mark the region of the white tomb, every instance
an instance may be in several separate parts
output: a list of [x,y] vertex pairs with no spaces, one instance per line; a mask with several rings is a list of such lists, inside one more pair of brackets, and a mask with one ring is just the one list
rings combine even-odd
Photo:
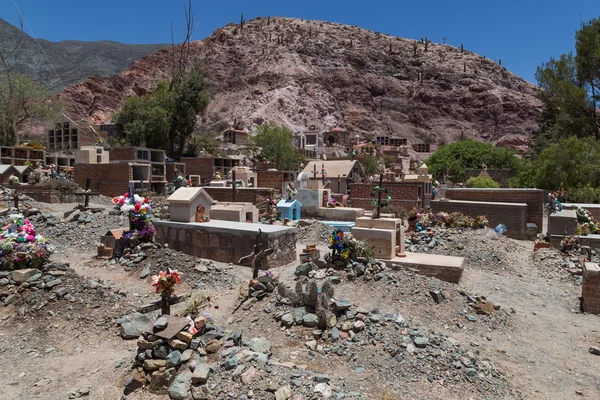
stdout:
[[183,187],[176,190],[167,200],[169,202],[170,212],[170,221],[179,222],[187,222],[185,223],[195,222],[196,212],[199,206],[204,206],[207,213],[210,209],[214,201],[210,195],[202,188],[198,187]]

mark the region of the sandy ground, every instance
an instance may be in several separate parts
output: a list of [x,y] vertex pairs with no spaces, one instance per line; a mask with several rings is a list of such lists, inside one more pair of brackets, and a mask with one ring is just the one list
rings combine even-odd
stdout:
[[[473,330],[458,328],[449,315],[435,313],[420,306],[424,294],[415,294],[415,301],[396,302],[392,293],[367,283],[344,282],[336,288],[336,294],[364,307],[400,312],[405,318],[428,324],[432,330],[446,332],[494,363],[504,372],[515,394],[507,398],[540,399],[600,399],[600,358],[587,352],[591,345],[600,345],[600,320],[598,316],[579,313],[578,298],[582,289],[570,280],[547,275],[532,258],[534,244],[509,240],[497,245],[510,255],[507,265],[484,268],[466,267],[461,283],[457,287],[467,292],[485,295],[489,301],[514,311],[509,325],[503,329]],[[59,315],[46,313],[41,316],[16,318],[16,308],[10,306],[0,308],[0,378],[2,385],[0,399],[67,399],[71,391],[78,388],[90,388],[90,399],[119,399],[136,347],[135,341],[122,341],[116,327],[87,320],[85,314],[78,317],[85,321],[84,328],[73,329],[73,323]],[[149,281],[139,280],[139,271],[124,272],[121,268],[108,267],[105,262],[91,260],[94,254],[71,251],[66,247],[61,255],[81,276],[111,281],[127,294],[128,301],[139,304],[153,299]],[[231,313],[238,303],[237,290],[217,290],[207,287],[205,291],[214,297],[210,311],[221,324],[244,328],[251,335],[265,335],[264,324],[257,322],[267,317],[259,304],[250,310]],[[304,345],[302,340],[291,340],[279,330],[274,329],[267,335],[274,345],[273,356],[283,360],[303,361]],[[481,393],[454,393],[451,389],[426,383],[412,388],[411,399],[485,399]],[[364,393],[375,399],[405,398],[398,394],[383,394],[382,387],[392,383],[380,382],[374,370],[360,385],[364,387]],[[292,282],[296,262],[273,270],[285,282]],[[249,279],[250,272],[248,268],[218,264],[240,280]],[[330,374],[349,374],[343,363],[334,363],[324,360],[321,368],[329,369]],[[135,392],[128,399],[159,399],[168,397]],[[51,206],[52,211],[60,211],[73,205]],[[185,282],[181,291],[195,292]],[[492,242],[483,245],[493,248],[496,244]],[[299,250],[305,243],[298,243]]]

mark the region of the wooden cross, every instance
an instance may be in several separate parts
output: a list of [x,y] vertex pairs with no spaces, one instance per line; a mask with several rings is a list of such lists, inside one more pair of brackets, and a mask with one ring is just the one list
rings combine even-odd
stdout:
[[191,296],[188,294],[184,294],[180,295],[174,295],[170,297],[162,297],[161,300],[156,301],[141,307],[136,311],[144,314],[160,309],[162,315],[170,315],[170,306],[175,304],[180,303]]
[[314,165],[313,176],[313,177],[316,181],[317,173],[316,162]]
[[380,217],[381,208],[387,205],[387,200],[383,205],[381,199],[382,192],[384,192],[384,190],[382,186],[383,180],[383,174],[380,174],[379,185],[373,190],[377,191],[377,202],[376,215],[374,219],[379,219]]
[[14,206],[17,210],[19,208],[18,199],[19,201],[19,196],[17,191],[15,189],[12,195],[13,200],[14,204]]
[[322,181],[323,185],[325,184],[325,180],[326,176],[324,172],[324,162],[322,165],[322,169],[321,173],[322,177]]
[[262,249],[262,242],[261,240],[262,232],[259,228],[256,238],[256,243],[253,252],[249,255],[243,257],[239,259],[238,263],[243,265],[245,263],[250,259],[251,267],[253,270],[253,279],[256,279],[258,276],[258,271],[261,266],[263,261],[266,257],[274,252],[273,248]]
[[84,197],[84,208],[88,208],[89,206],[89,194],[91,183],[91,179],[88,177],[87,176],[86,183],[86,189]]

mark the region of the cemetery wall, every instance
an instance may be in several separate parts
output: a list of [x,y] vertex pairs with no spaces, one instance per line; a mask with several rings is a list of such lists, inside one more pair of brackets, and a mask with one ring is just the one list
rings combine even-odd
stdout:
[[2,185],[2,187],[16,189],[18,193],[29,196],[35,200],[40,202],[56,204],[65,203],[70,203],[83,202],[84,198],[83,196],[77,196],[70,192],[64,192],[48,186],[42,185],[29,186],[25,185],[18,186]]
[[468,201],[450,200],[448,201],[434,200],[430,202],[433,213],[445,212],[449,213],[458,212],[472,217],[473,218],[483,215],[488,219],[490,228],[494,228],[500,224],[504,224],[507,229],[506,236],[517,239],[523,240],[527,240],[527,214],[528,206],[524,203],[507,203],[474,201]]
[[596,263],[586,262],[583,269],[583,282],[582,287],[583,307],[585,312],[596,314],[600,314],[600,269]]
[[527,203],[527,223],[536,223],[538,233],[542,233],[543,223],[543,210],[544,191],[539,189],[486,189],[464,188],[450,188],[446,190],[446,198],[453,200],[484,202],[513,203]]
[[[257,206],[263,202],[265,197],[272,195],[274,189],[258,187],[256,188],[237,188],[236,193],[236,202],[244,202],[251,203]],[[233,202],[233,195],[231,187],[214,187],[204,186],[203,188],[214,200],[222,202]]]
[[[250,231],[235,230],[204,226],[198,223],[178,223],[167,221],[155,221],[154,225],[157,231],[157,241],[163,244],[167,243],[171,248],[199,258],[206,258],[222,262],[231,262],[237,264],[239,259],[252,253],[256,240],[256,232]],[[272,268],[286,265],[296,259],[296,229],[287,229],[279,232],[262,232],[263,248],[274,248],[274,253],[267,257],[266,266]]]
[[207,157],[182,157],[181,162],[185,164],[186,174],[193,175],[200,175],[203,181],[209,181],[212,179],[214,171],[213,166],[213,158]]
[[114,147],[109,150],[109,158],[111,161],[115,161],[119,160],[124,161],[131,161],[136,160],[136,152],[135,148],[131,147]]
[[[388,189],[388,193],[392,198],[391,205],[396,206],[400,206],[408,210],[417,207],[423,207],[423,198],[422,194],[423,184],[403,183],[398,183],[384,182],[383,186]],[[378,185],[373,183],[371,184],[350,184],[350,202],[349,206],[359,208],[368,209],[373,209],[370,193]]]
[[91,191],[95,193],[99,193],[106,196],[113,197],[126,193],[129,188],[129,182],[132,178],[132,171],[128,163],[111,163],[109,164],[76,164],[73,170],[73,179],[81,188],[85,188],[87,176],[91,179]]
[[262,188],[271,188],[276,190],[281,191],[283,187],[283,172],[279,171],[257,171],[257,187]]

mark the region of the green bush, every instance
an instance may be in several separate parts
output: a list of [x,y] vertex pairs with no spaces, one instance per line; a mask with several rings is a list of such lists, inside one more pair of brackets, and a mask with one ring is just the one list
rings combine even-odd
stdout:
[[487,176],[476,176],[478,177],[473,177],[467,180],[466,184],[466,187],[477,188],[500,188],[500,184],[495,181],[489,177]]
[[502,148],[498,148],[488,143],[484,143],[470,139],[441,146],[430,158],[425,161],[428,167],[430,173],[439,178],[447,174],[455,181],[464,180],[465,169],[480,169],[484,163],[489,169],[501,169],[505,168],[514,169],[518,169],[521,164],[520,160],[512,151]]
[[581,188],[570,189],[566,191],[567,202],[574,203],[586,203],[595,204],[600,203],[600,188],[594,188],[590,186],[580,187]]

